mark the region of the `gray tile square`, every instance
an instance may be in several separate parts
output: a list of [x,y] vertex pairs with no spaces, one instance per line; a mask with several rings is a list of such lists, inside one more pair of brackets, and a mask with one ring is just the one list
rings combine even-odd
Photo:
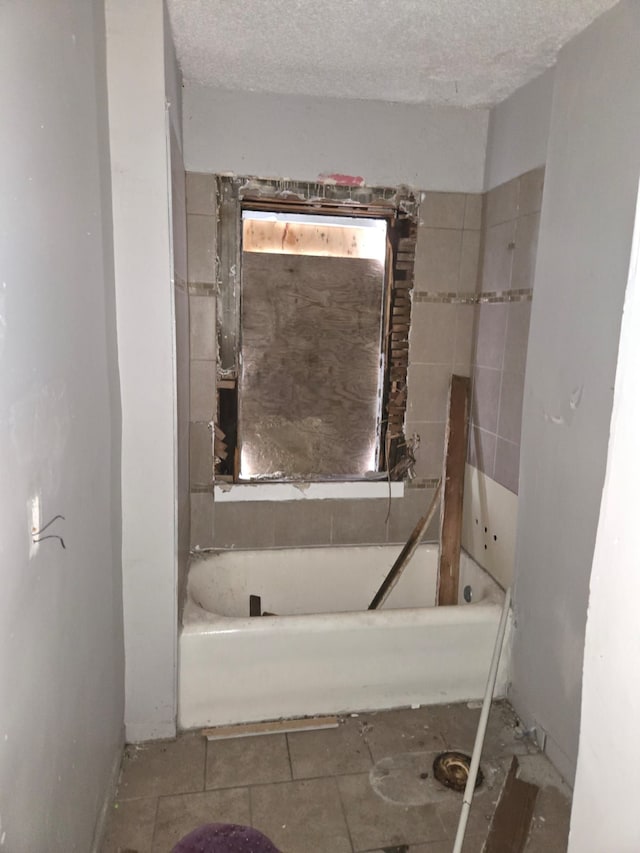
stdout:
[[326,500],[306,500],[302,500],[273,504],[275,546],[282,547],[316,545],[328,545],[331,540],[331,526],[333,506],[334,501]]
[[407,807],[387,802],[375,793],[370,784],[368,774],[337,777],[337,782],[346,815],[354,851],[367,851],[372,849],[390,847],[394,845],[411,844],[427,841],[440,840],[446,837],[446,833],[440,820],[435,806],[431,804]]
[[188,279],[189,283],[207,283],[211,284],[215,282],[215,233],[216,221],[215,217],[189,214],[187,218],[187,257]]
[[431,365],[413,364],[409,366],[408,379],[408,398],[407,419],[411,421],[432,422],[446,422],[449,390],[451,379],[452,367],[447,365]]
[[496,433],[497,429],[500,400],[500,390],[502,374],[500,370],[483,367],[476,367],[474,371],[471,411],[472,420],[475,425],[489,432]]
[[515,247],[516,220],[511,220],[486,229],[484,249],[481,288],[483,292],[505,291],[511,288],[511,272]]
[[458,287],[462,238],[462,230],[437,229],[420,226],[418,230],[415,264],[415,290],[423,292],[456,292]]
[[494,479],[515,494],[518,494],[520,456],[520,446],[498,437],[496,445],[496,454],[494,472]]
[[498,369],[502,369],[503,364],[507,327],[507,320],[509,307],[509,303],[486,303],[478,305],[476,331],[476,340],[474,361],[477,366]]
[[535,213],[521,217],[517,221],[511,280],[511,289],[533,289],[537,250],[540,214]]
[[[487,838],[492,818],[499,795],[499,790],[491,791],[479,789],[474,795],[467,824],[467,831],[470,838]],[[458,794],[454,799],[436,804],[435,808],[447,834],[451,839],[455,838],[462,804],[462,794]],[[469,849],[477,849],[473,842]]]
[[518,207],[520,216],[538,212],[541,210],[544,183],[545,167],[543,166],[530,171],[520,176],[519,199]]
[[284,781],[288,781],[292,778],[285,734],[272,734],[259,736],[235,738],[226,740],[209,741],[207,745],[206,789],[224,788]]
[[190,423],[190,444],[189,448],[190,464],[190,482],[191,488],[198,486],[211,486],[213,481],[213,460],[211,432],[207,423]]
[[192,360],[190,364],[190,421],[209,422],[214,416],[216,407],[215,362],[211,361]]
[[464,230],[462,240],[458,292],[463,293],[475,293],[479,288],[479,281],[482,235],[480,231],[476,231]]
[[450,229],[462,229],[465,218],[466,195],[462,193],[438,192],[424,192],[420,205],[420,224],[428,227]]
[[502,376],[502,385],[500,395],[500,411],[497,434],[501,437],[516,444],[520,444],[524,385],[524,374],[505,371]]
[[117,800],[111,807],[108,819],[105,837],[101,849],[101,853],[119,853],[123,850],[134,850],[138,853],[151,853],[153,835],[158,801],[156,797],[121,801]]
[[444,741],[440,732],[439,720],[431,713],[431,707],[422,707],[418,709],[401,709],[375,714],[362,715],[361,720],[363,724],[365,737],[375,762],[391,755],[409,752],[435,752],[444,748]]
[[192,492],[190,496],[191,506],[191,525],[190,542],[191,548],[199,548],[212,547],[214,543],[214,501],[212,492],[204,493],[200,493]]
[[[433,497],[434,489],[410,489],[405,489],[405,496],[401,499],[392,500],[391,511],[388,523],[388,542],[393,543],[404,544],[420,519],[427,511]],[[436,512],[423,538],[423,542],[430,542],[437,541],[439,534],[439,513]]]
[[519,179],[515,178],[502,184],[488,192],[486,198],[486,225],[490,228],[495,225],[501,223],[514,219],[517,215],[518,211]]
[[454,365],[454,372],[460,375],[460,365],[464,366],[464,375],[468,377],[473,358],[474,346],[474,332],[477,316],[478,306],[467,304],[459,304],[454,307],[456,307],[456,327],[455,342]]
[[205,749],[205,741],[200,735],[188,734],[171,741],[156,741],[138,745],[128,745],[125,749],[122,766],[121,780],[118,789],[118,800],[200,791],[204,789]]
[[214,523],[214,539],[216,547],[225,548],[250,548],[271,547],[275,545],[273,502],[240,502],[238,503],[218,503],[215,508]]
[[388,508],[388,501],[383,499],[364,499],[362,500],[346,500],[332,501],[332,525],[331,540],[333,544],[358,544],[381,543],[386,541],[386,519]]
[[191,359],[202,359],[215,361],[216,355],[216,299],[212,296],[203,296],[190,294],[189,299],[190,345],[190,353]]
[[351,844],[338,793],[334,779],[313,779],[253,787],[250,792],[253,826],[265,834],[282,853],[351,853]]
[[415,422],[407,423],[407,432],[411,435],[416,434],[420,435],[420,442],[415,452],[416,458],[415,472],[417,477],[428,479],[440,477],[442,473],[444,451],[445,433],[446,427],[445,423]]
[[507,327],[503,368],[506,370],[518,373],[525,373],[528,343],[531,309],[531,301],[508,303]]
[[192,214],[198,214],[212,216],[216,216],[216,180],[215,175],[202,173],[186,172],[186,193],[187,213]]
[[340,724],[338,728],[287,734],[294,778],[298,779],[363,772],[368,771],[372,764],[368,746],[363,736],[361,727],[357,725],[353,719],[349,718]]
[[473,466],[493,479],[495,463],[497,438],[494,433],[490,433],[472,426],[470,430],[468,460],[469,464]]
[[455,341],[456,306],[452,304],[423,303],[416,303],[413,307],[412,312],[409,355],[411,364],[422,363],[433,363],[452,365],[454,355]]
[[160,798],[152,849],[153,853],[169,853],[180,839],[198,827],[210,823],[228,823],[244,825],[250,825],[249,792],[245,787],[228,790],[208,792]]
[[466,195],[466,201],[464,223],[464,229],[480,230],[482,226],[483,193],[474,193]]

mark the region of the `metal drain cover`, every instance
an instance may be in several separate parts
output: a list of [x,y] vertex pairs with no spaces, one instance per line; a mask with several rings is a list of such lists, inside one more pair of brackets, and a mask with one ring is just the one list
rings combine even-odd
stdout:
[[[459,792],[464,792],[468,778],[471,761],[470,756],[457,751],[447,751],[438,755],[433,762],[433,772],[435,779],[445,786]],[[475,790],[482,784],[483,780],[482,770],[478,769],[475,786]]]

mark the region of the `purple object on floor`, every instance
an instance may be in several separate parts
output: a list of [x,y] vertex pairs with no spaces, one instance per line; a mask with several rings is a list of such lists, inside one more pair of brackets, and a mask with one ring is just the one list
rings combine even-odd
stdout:
[[220,823],[203,825],[190,833],[178,842],[171,853],[281,853],[267,837],[257,830],[249,827],[239,825]]

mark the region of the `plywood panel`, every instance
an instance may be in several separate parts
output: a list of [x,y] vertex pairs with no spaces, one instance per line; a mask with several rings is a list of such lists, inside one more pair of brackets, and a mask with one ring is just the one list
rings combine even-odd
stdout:
[[242,273],[242,359],[240,385],[239,418],[242,478],[247,479],[258,474],[269,477],[288,476],[312,479],[358,476],[375,467],[381,323],[384,265],[374,260],[257,253],[244,253]]

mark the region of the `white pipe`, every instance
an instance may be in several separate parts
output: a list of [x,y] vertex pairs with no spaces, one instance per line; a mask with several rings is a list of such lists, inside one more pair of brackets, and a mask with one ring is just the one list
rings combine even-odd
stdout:
[[463,802],[456,836],[452,853],[461,853],[469,814],[475,789],[476,779],[480,761],[497,674],[502,648],[511,599],[511,587],[506,592],[491,663],[479,722],[474,745],[468,777],[464,793]]

